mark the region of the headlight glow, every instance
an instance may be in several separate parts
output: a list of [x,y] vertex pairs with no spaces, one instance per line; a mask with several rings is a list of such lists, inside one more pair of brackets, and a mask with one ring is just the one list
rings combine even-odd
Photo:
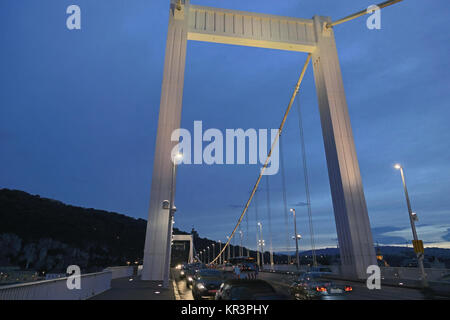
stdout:
[[202,283],[198,283],[197,286],[197,288],[201,290],[205,289],[205,287]]
[[188,281],[193,281],[193,278],[189,276],[188,279]]

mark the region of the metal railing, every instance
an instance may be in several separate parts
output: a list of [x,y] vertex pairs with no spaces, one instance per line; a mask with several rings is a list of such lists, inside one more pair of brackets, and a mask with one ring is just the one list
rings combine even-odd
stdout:
[[104,272],[93,273],[81,275],[81,289],[68,289],[67,283],[68,277],[20,284],[10,285],[0,287],[0,300],[84,300],[90,298],[111,288],[112,271],[102,271]]

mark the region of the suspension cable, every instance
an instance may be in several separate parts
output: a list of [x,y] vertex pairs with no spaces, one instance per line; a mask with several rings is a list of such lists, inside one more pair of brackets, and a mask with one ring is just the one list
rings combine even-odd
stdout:
[[[286,232],[285,230],[286,240],[286,251],[289,251],[290,246],[289,235],[288,211],[287,201],[286,188],[285,172],[284,163],[283,152],[284,154],[283,147],[283,136],[281,136],[280,139],[280,160],[281,174],[282,188],[282,192],[284,208],[284,218],[285,226]],[[288,264],[290,264],[290,256],[291,255],[287,254]]]
[[301,72],[300,76],[293,93],[280,125],[278,131],[272,144],[269,152],[255,184],[253,188],[250,196],[231,234],[224,247],[219,254],[215,257],[211,263],[214,263],[228,246],[243,218],[248,209],[248,208],[257,189],[262,177],[271,157],[273,151],[278,141],[280,135],[282,131],[288,115],[300,87],[300,85],[303,79],[308,65],[311,59],[311,54],[308,54],[306,61]]
[[258,198],[259,190],[256,190],[255,195],[255,199],[254,203],[255,207],[255,224],[256,244],[256,249],[257,261],[258,267],[260,264],[260,260],[259,241],[259,235],[258,224],[259,220],[258,213]]
[[310,235],[311,246],[313,261],[313,266],[317,266],[315,247],[314,234],[312,218],[311,202],[310,195],[309,183],[307,163],[305,146],[304,137],[303,124],[301,112],[301,108],[299,96],[297,98],[299,126],[301,145],[302,160],[303,164],[304,175],[304,179],[307,207],[309,223]]
[[249,254],[249,216],[247,213],[246,218],[246,239],[245,243],[246,241],[247,257],[251,256]]
[[271,211],[270,192],[269,177],[267,174],[266,179],[266,183],[267,191],[266,189],[267,199],[267,211],[268,215],[269,231],[269,246],[270,260],[271,270],[273,267],[274,262],[273,259],[273,255],[272,236],[272,230]]

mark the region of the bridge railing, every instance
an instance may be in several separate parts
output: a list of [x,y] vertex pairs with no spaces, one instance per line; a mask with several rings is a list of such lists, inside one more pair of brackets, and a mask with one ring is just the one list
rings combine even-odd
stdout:
[[[380,267],[381,271],[382,279],[394,282],[404,282],[417,281],[421,279],[421,273],[418,268],[398,267]],[[306,272],[311,269],[307,266],[301,265],[298,271],[295,264],[276,264],[272,266],[265,264],[263,269],[264,271],[287,272],[287,273],[300,271],[301,272]],[[450,269],[440,268],[424,268],[427,276],[427,280],[433,282],[441,282],[442,277],[450,274]],[[325,268],[322,271],[330,272],[337,275],[341,274],[339,265],[330,265],[328,266],[322,266],[318,268]]]
[[[422,277],[420,270],[418,268],[398,267],[382,267],[381,270],[382,277],[385,279],[398,280],[420,280]],[[450,269],[440,268],[425,268],[426,277],[428,281],[440,282],[443,276],[450,274]]]
[[134,272],[134,270],[138,268],[138,266],[118,266],[114,267],[109,267],[103,270],[104,271],[110,271],[112,275],[111,278],[114,279],[120,278],[133,276]]
[[0,301],[3,300],[82,300],[90,298],[111,288],[112,271],[104,271],[102,272],[86,274],[81,275],[81,289],[68,289],[67,282],[68,277],[55,279],[4,286],[0,287]]

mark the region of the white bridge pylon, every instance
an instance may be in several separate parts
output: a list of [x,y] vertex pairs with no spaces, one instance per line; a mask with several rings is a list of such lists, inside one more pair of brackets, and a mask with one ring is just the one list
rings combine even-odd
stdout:
[[147,229],[144,254],[143,280],[163,280],[166,267],[165,263],[169,217],[169,210],[162,205],[163,201],[170,198],[172,171],[171,151],[176,142],[171,141],[172,132],[180,127],[187,41],[192,40],[311,53],[325,150],[343,273],[345,277],[362,279],[367,277],[366,270],[369,265],[376,264],[375,252],[367,209],[348,111],[333,29],[326,26],[332,21],[326,17],[316,16],[312,19],[292,18],[190,5],[188,0],[183,1],[171,0],[168,32],[154,162]]

